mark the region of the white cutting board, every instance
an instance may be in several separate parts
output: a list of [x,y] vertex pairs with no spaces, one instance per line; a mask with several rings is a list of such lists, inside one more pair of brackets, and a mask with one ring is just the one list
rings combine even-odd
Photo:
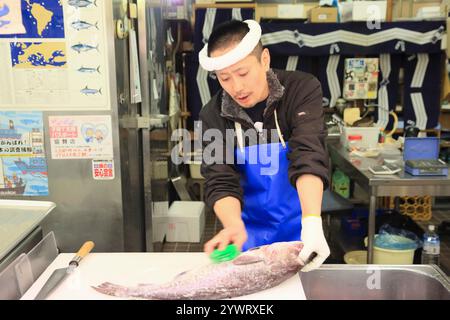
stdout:
[[[134,286],[141,283],[162,283],[170,281],[179,273],[210,263],[209,258],[203,253],[92,253],[83,259],[75,272],[67,277],[46,299],[67,300],[83,300],[124,299],[99,293],[90,286],[96,286],[104,282],[108,282],[128,286]],[[254,300],[306,300],[299,275],[297,274],[278,286],[270,289],[249,295],[235,298],[237,300],[243,299]],[[22,297],[23,300],[29,300],[34,298],[55,269],[66,267],[75,254],[58,254],[57,257]]]

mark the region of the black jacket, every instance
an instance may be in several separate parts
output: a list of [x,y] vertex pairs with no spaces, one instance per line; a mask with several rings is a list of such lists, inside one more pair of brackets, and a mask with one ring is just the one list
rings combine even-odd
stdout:
[[[291,151],[288,157],[290,162],[288,174],[291,184],[295,187],[297,178],[303,174],[312,174],[321,178],[324,184],[324,188],[328,188],[329,183],[328,172],[328,156],[325,149],[325,142],[326,132],[323,115],[321,84],[315,77],[307,73],[295,71],[270,70],[267,74],[269,89],[269,95],[264,113],[264,129],[275,129],[274,110],[277,109],[278,121],[282,134]],[[225,138],[225,130],[229,129],[234,130],[234,122],[240,122],[243,130],[254,128],[252,121],[244,110],[224,91],[220,90],[203,108],[200,113],[200,118],[203,132],[211,128],[219,129]],[[239,199],[243,205],[243,191],[240,185],[240,175],[232,164],[206,164],[204,160],[201,167],[201,173],[206,179],[204,186],[205,201],[208,206],[212,207],[216,201],[227,196],[232,196]],[[246,141],[246,145],[261,143],[259,138],[258,141]],[[203,141],[203,151],[209,145],[211,141]],[[225,158],[226,149],[231,146],[224,146],[223,153]]]

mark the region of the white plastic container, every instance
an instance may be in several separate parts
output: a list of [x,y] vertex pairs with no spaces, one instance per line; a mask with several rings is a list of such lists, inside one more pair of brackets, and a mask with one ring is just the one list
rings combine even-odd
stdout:
[[345,2],[339,3],[339,9],[341,18],[341,22],[356,21],[385,21],[387,12],[387,1],[354,1],[350,2]]
[[355,135],[359,135],[363,138],[358,142],[358,147],[369,149],[374,149],[378,147],[378,141],[379,137],[380,129],[379,127],[352,127],[342,126],[341,144],[347,147],[349,141],[348,136]]
[[174,201],[170,207],[167,218],[167,231],[166,242],[200,242],[201,236],[202,236],[205,224],[205,204],[201,201]]

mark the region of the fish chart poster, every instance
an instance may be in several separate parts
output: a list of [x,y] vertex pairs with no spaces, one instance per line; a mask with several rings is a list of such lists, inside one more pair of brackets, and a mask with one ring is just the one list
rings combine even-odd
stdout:
[[22,112],[0,111],[0,195],[16,196],[45,196],[49,195],[48,184],[47,164],[45,156],[43,127],[42,112]]
[[[105,28],[106,10],[111,8],[105,1],[87,0],[0,0],[0,69],[5,71],[0,74],[0,108],[7,110],[13,109],[36,110],[110,110],[110,99],[107,36],[107,32]],[[10,11],[21,12],[15,25],[22,25],[22,32],[13,33],[2,30],[6,25],[2,27],[2,12]]]
[[98,116],[49,116],[49,122],[50,140],[52,159],[113,159],[113,152],[111,116]]

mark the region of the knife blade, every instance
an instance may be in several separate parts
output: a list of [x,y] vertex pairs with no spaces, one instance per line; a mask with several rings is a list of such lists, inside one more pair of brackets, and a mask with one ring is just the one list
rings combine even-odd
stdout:
[[52,274],[48,279],[37,295],[36,294],[35,300],[44,300],[66,277],[72,273],[79,264],[84,257],[92,250],[95,244],[91,241],[86,241],[82,246],[70,262],[68,267],[58,269],[54,270]]

